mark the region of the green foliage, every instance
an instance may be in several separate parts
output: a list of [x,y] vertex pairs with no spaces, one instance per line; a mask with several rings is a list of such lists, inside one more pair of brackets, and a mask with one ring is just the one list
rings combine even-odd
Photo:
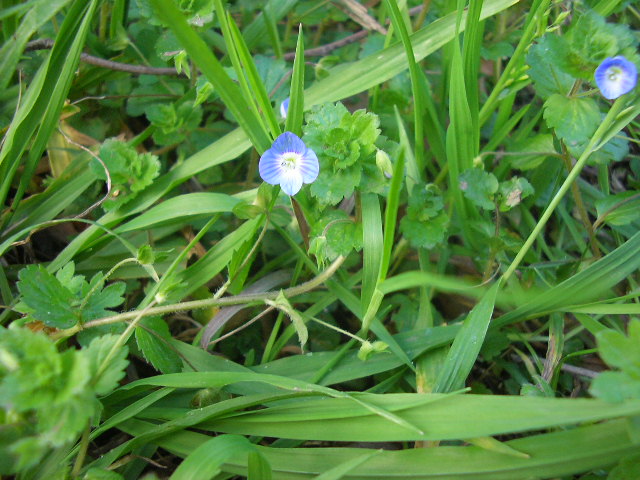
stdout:
[[554,130],[556,135],[561,139],[569,146],[577,146],[579,143],[588,141],[592,136],[600,122],[600,112],[596,103],[592,98],[572,97],[566,97],[559,94],[553,94],[546,101],[544,105],[544,117],[548,126]]
[[124,300],[123,296],[125,287],[124,283],[118,282],[104,287],[105,279],[101,273],[96,274],[88,283],[83,275],[75,275],[75,264],[71,262],[53,276],[41,265],[31,265],[21,270],[19,276],[18,289],[21,295],[21,303],[17,306],[17,310],[27,314],[32,318],[54,328],[69,328],[82,323],[105,316],[112,312],[108,309],[119,306]]
[[610,480],[631,480],[640,477],[640,455],[636,454],[632,454],[622,459],[616,467],[612,469],[607,479]]
[[535,86],[536,92],[542,99],[547,99],[554,94],[565,95],[570,91],[574,81],[573,77],[562,69],[562,59],[566,51],[566,40],[561,36],[554,34],[547,34],[540,39],[536,44],[532,46],[526,58],[530,69],[526,72],[531,78]]
[[[621,161],[629,154],[629,143],[625,138],[614,137],[591,155],[588,163],[591,165],[606,165],[615,162]],[[567,146],[570,153],[575,156],[579,156],[584,150],[589,139],[584,139],[584,140],[575,144],[568,144]]]
[[617,331],[608,329],[597,333],[598,348],[600,356],[610,366],[618,369],[621,371],[609,371],[599,374],[593,382],[590,391],[596,397],[612,402],[619,402],[631,398],[640,398],[640,351],[637,347],[640,341],[640,320],[634,319],[628,324],[628,337]]
[[515,154],[508,159],[514,169],[523,170],[529,170],[534,169],[542,164],[549,155],[556,153],[552,134],[539,134],[534,136],[528,137],[522,141],[515,144],[511,150]]
[[640,196],[638,191],[628,191],[619,194],[607,196],[597,200],[595,203],[598,218],[602,218],[607,223],[611,225],[620,226],[627,225],[640,219]]
[[176,352],[170,347],[171,335],[168,327],[166,323],[162,318],[156,317],[150,317],[142,320],[136,329],[135,336],[138,347],[146,360],[158,370],[163,373],[175,373],[180,371],[182,366],[182,361]]
[[461,173],[459,178],[460,184],[460,189],[469,200],[479,207],[488,210],[493,210],[495,207],[495,196],[499,188],[499,183],[495,175],[478,168],[472,168]]
[[83,478],[83,480],[122,480],[124,477],[116,472],[105,469],[99,468],[90,468],[86,473]]
[[295,310],[282,291],[281,290],[274,301],[269,300],[265,300],[265,303],[285,313],[290,319],[298,337],[301,348],[303,349],[308,340],[308,331],[305,322],[300,313]]
[[[155,128],[153,139],[159,145],[171,145],[183,142],[189,133],[193,131],[202,122],[202,108],[190,102],[183,102],[176,107],[173,103],[154,104],[149,106],[145,112],[148,119]],[[129,175],[134,174],[137,178],[137,182],[129,177],[128,181],[131,185],[132,192],[140,190],[150,183],[158,174],[159,166],[156,157],[144,153],[141,159],[136,161],[142,166],[130,168]],[[111,150],[118,150],[117,154],[132,160],[132,151],[123,151],[122,147],[115,149],[110,145]],[[136,182],[140,184],[137,189],[133,189]],[[203,101],[201,90],[199,99]]]
[[[379,478],[511,480],[570,476],[635,478],[640,429],[637,293],[640,242],[637,193],[640,189],[638,88],[613,103],[601,97],[593,81],[594,68],[606,57],[623,55],[638,65],[638,19],[628,1],[590,0],[569,11],[550,1],[431,2],[426,17],[411,9],[422,2],[385,2],[274,0],[111,0],[9,0],[0,10],[1,65],[0,117],[5,134],[0,153],[1,238],[0,293],[5,308],[0,317],[0,474],[25,478],[137,479],[158,457],[171,478]],[[291,201],[277,187],[260,182],[260,156],[283,129],[295,132],[320,157],[320,175]],[[592,380],[567,368],[597,354],[612,368]],[[140,75],[88,63],[81,52],[134,67]],[[354,448],[354,442],[395,442],[402,451]],[[335,44],[364,28],[370,31],[364,43]],[[32,50],[27,40],[53,39],[52,49]],[[291,102],[286,120],[276,112],[287,95]],[[298,442],[319,442],[331,448],[306,448]],[[407,449],[419,440],[434,448]]]
[[356,222],[352,219],[342,210],[325,210],[321,218],[316,221],[311,231],[312,240],[309,253],[315,255],[319,263],[323,264],[327,261],[332,261],[340,255],[347,255],[354,251],[360,251],[363,246],[363,237],[362,224]]
[[112,335],[104,335],[93,340],[88,347],[79,352],[84,355],[84,359],[89,365],[90,372],[92,379],[92,387],[97,396],[103,396],[113,391],[117,387],[119,382],[124,376],[124,371],[128,364],[127,355],[128,352],[127,347],[118,346],[118,336]]
[[341,103],[316,106],[306,117],[303,139],[309,148],[317,153],[320,165],[320,173],[317,179],[311,186],[311,193],[321,206],[335,205],[352,194],[360,185],[366,185],[370,188],[362,188],[365,192],[379,193],[371,184],[377,184],[381,174],[376,164],[376,142],[380,134],[378,117],[374,114],[359,110],[351,114]]
[[545,100],[553,94],[567,95],[570,91],[575,79],[593,81],[593,73],[598,65],[606,58],[621,55],[631,58],[636,57],[635,46],[637,42],[632,32],[626,25],[607,23],[604,18],[593,11],[578,12],[577,17],[565,34],[547,33],[531,48],[526,60],[530,67],[528,72],[535,84],[537,93]]
[[118,347],[112,356],[107,356],[116,346],[118,338],[114,336],[106,336],[95,339],[86,349],[58,352],[53,342],[41,333],[34,333],[27,329],[0,329],[0,404],[2,408],[2,428],[10,432],[11,440],[0,448],[0,457],[11,459],[11,464],[3,464],[0,471],[8,473],[35,465],[52,448],[60,447],[74,441],[88,424],[98,418],[102,407],[95,396],[108,394],[116,388],[128,364],[126,348]]
[[632,31],[625,25],[607,23],[603,17],[592,11],[586,11],[574,22],[565,36],[567,48],[564,52],[563,63],[567,70],[575,76],[587,80],[592,80],[595,68],[606,58],[618,55],[635,56],[635,46],[637,42]]
[[433,248],[445,239],[450,218],[444,210],[444,201],[438,188],[434,185],[415,184],[409,197],[409,202],[406,215],[401,219],[400,230],[405,237],[415,248]]
[[[149,153],[140,154],[132,147],[123,142],[113,139],[109,139],[102,144],[100,151],[100,157],[105,166],[104,167],[94,159],[91,165],[99,179],[107,180],[105,168],[109,171],[112,191],[110,197],[105,203],[105,208],[109,210],[116,209],[135,198],[136,194],[149,186],[158,175],[160,170],[160,164],[157,157]],[[162,110],[162,106],[151,106],[158,109]],[[174,124],[173,120],[169,119],[169,123]]]

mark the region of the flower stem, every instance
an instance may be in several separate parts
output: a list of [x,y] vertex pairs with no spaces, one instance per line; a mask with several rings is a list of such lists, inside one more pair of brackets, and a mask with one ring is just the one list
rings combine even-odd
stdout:
[[72,471],[72,477],[78,477],[82,468],[86,455],[89,444],[89,440],[90,428],[88,423],[84,430],[81,438],[79,450]]
[[542,215],[540,219],[509,267],[502,277],[505,283],[520,264],[537,237],[540,234],[556,208],[559,204],[563,197],[577,178],[585,165],[587,160],[598,144],[599,144],[605,133],[615,122],[625,103],[624,97],[620,97],[613,105],[610,109],[605,118],[594,134],[580,157]]
[[[591,249],[596,259],[601,257],[601,253],[598,246],[593,227],[592,225],[577,182],[573,182],[571,185],[572,195],[581,220],[590,240]],[[569,173],[571,170],[571,161],[564,144],[563,143],[562,148],[564,154],[562,158]]]
[[[266,299],[274,299],[278,296],[279,292],[274,291],[256,294],[242,294],[234,296],[221,298],[211,298],[203,300],[190,301],[156,307],[150,307],[140,311],[127,312],[91,321],[86,323],[81,327],[75,327],[64,331],[65,335],[76,333],[78,330],[116,323],[144,316],[161,315],[179,311],[200,309],[220,305],[234,305],[258,302],[262,302]],[[314,278],[300,285],[283,290],[284,295],[288,298],[296,296],[307,292],[319,286],[331,277],[344,262],[345,257],[340,256],[324,271]]]
[[336,326],[323,321],[315,317],[308,317],[313,321],[318,323],[328,328],[338,332],[347,336],[363,344],[367,341],[360,337],[349,332]]

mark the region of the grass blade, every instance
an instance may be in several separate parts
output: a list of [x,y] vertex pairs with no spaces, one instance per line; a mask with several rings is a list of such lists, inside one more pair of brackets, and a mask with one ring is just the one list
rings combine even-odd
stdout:
[[500,286],[500,281],[486,292],[480,301],[472,310],[467,317],[460,332],[457,334],[452,346],[448,353],[433,389],[434,392],[447,392],[463,388],[466,379],[475,363],[485,337],[493,311],[497,292]]
[[369,312],[369,307],[377,285],[382,263],[382,258],[384,254],[381,214],[379,200],[377,194],[363,194],[361,198],[362,221],[363,235],[363,276],[362,283],[361,304],[362,312]]
[[385,0],[385,4],[391,16],[392,24],[395,30],[399,35],[404,48],[410,74],[414,104],[414,152],[415,160],[421,172],[424,167],[424,129],[423,125],[424,105],[424,98],[426,93],[422,87],[418,66],[406,25],[396,2],[389,0]]
[[[45,24],[71,1],[69,0],[40,0],[29,2],[28,9],[24,17],[20,19],[19,25],[16,31],[11,35],[11,41],[6,41],[0,50],[0,90],[4,90],[8,85],[15,72],[15,68],[26,45],[29,40],[37,30]],[[18,11],[11,13],[20,15],[22,12],[19,4],[14,8]]]
[[221,467],[229,458],[251,452],[255,448],[245,437],[233,435],[222,435],[211,439],[201,445],[186,457],[171,476],[169,480],[190,480],[194,479],[205,480],[210,480],[221,472]]
[[290,102],[284,129],[300,136],[302,135],[302,129],[304,106],[304,73],[305,68],[304,45],[304,40],[302,26],[301,24],[299,27],[296,49],[296,55],[294,61],[292,78],[290,90]]
[[259,153],[262,153],[270,147],[271,143],[261,121],[255,114],[249,102],[223,69],[220,63],[211,52],[205,42],[191,29],[183,15],[173,3],[160,0],[150,0],[157,14],[171,29],[181,44],[202,72],[213,85],[225,104],[230,110]]

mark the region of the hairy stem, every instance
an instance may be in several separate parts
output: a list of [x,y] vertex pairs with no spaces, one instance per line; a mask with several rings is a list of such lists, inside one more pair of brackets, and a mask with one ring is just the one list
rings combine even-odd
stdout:
[[[150,308],[147,308],[141,312],[137,311],[127,312],[91,321],[86,323],[82,326],[78,326],[64,331],[65,335],[73,334],[82,329],[90,328],[125,321],[142,316],[162,315],[173,312],[206,308],[212,306],[245,304],[258,302],[262,302],[267,299],[274,300],[278,295],[279,291],[274,291],[256,294],[242,294],[234,296],[221,298],[213,298],[202,300],[190,301]],[[296,296],[307,292],[319,286],[331,277],[344,262],[345,257],[340,256],[324,271],[314,278],[300,285],[283,290],[284,294],[287,298]]]

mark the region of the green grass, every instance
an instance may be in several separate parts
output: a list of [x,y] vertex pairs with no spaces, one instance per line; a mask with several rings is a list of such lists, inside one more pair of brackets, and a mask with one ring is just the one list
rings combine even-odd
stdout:
[[[0,178],[0,290],[4,309],[0,316],[0,474],[22,479],[76,478],[269,479],[640,479],[639,282],[640,215],[634,207],[640,188],[640,98],[637,87],[611,102],[602,97],[592,72],[607,57],[622,55],[638,65],[639,10],[627,1],[603,0],[576,4],[569,14],[561,4],[543,0],[329,2],[279,1],[7,1],[1,8]],[[260,157],[283,131],[294,132],[319,159],[319,175],[292,197],[259,178]],[[183,75],[168,75],[157,67],[176,67]],[[280,117],[280,104],[290,98],[286,119]],[[128,72],[131,65],[147,69],[143,76]],[[53,39],[53,47],[41,48],[41,39]]]

